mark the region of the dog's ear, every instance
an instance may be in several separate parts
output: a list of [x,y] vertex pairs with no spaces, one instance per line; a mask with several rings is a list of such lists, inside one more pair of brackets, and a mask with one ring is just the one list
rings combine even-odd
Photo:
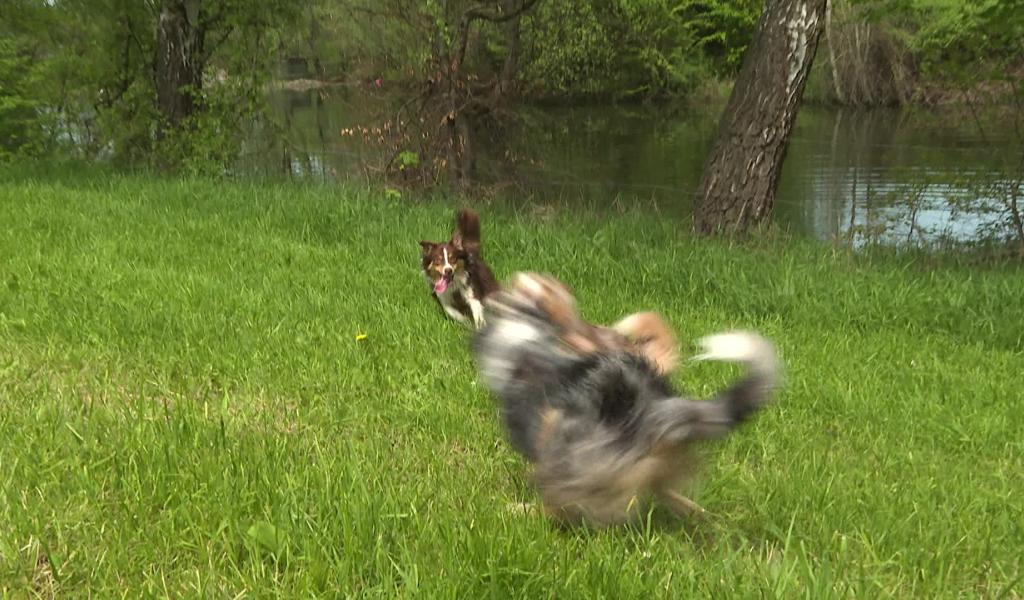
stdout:
[[456,249],[460,251],[464,250],[463,239],[462,233],[459,229],[455,229],[452,234],[450,242]]
[[420,241],[419,243],[421,247],[422,253],[425,255],[429,254],[432,251],[436,245],[434,242],[426,241]]

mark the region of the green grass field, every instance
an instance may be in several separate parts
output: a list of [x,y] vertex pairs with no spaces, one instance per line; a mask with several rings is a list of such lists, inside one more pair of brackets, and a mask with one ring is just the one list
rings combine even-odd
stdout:
[[[360,188],[196,181],[4,170],[0,172],[0,583],[3,597],[342,597],[551,598],[770,597],[1022,597],[1024,451],[1020,377],[1024,366],[1024,271],[1019,267],[921,255],[862,255],[780,236],[742,245],[692,240],[670,215],[599,216],[567,212],[542,217],[482,206],[486,254],[500,278],[524,268],[552,272],[575,287],[585,317],[604,323],[641,308],[662,311],[686,342],[727,327],[757,328],[779,344],[788,376],[777,403],[730,439],[707,448],[705,469],[691,495],[715,516],[697,528],[657,508],[639,525],[602,531],[556,529],[539,516],[511,513],[509,504],[534,500],[522,463],[505,443],[492,400],[476,382],[467,331],[442,317],[418,271],[418,240],[447,237],[453,204],[402,201]],[[675,378],[684,390],[707,396],[736,373],[723,365],[686,365]]]

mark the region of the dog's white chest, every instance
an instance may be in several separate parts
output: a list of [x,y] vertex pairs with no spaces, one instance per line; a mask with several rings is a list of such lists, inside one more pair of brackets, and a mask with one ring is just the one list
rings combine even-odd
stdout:
[[[467,324],[471,323],[478,328],[483,325],[483,305],[476,296],[469,282],[469,273],[461,272],[455,275],[450,285],[441,293],[434,292],[446,313],[455,320]],[[465,315],[459,304],[470,309],[470,315]],[[427,277],[428,285],[434,283]]]

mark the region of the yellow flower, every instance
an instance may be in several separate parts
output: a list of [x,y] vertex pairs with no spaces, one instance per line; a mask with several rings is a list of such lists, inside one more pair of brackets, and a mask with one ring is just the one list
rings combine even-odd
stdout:
[[364,333],[357,333],[355,336],[355,340],[358,342],[366,340],[368,337],[368,335]]

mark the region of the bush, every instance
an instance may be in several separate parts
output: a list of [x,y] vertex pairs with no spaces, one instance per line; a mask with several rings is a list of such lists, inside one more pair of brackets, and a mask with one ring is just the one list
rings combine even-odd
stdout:
[[32,82],[35,76],[32,57],[14,39],[0,39],[0,159],[8,158],[13,154],[27,152],[38,148],[41,135],[39,114],[42,108],[37,98],[32,97],[30,91],[33,87]]
[[[522,75],[529,89],[541,96],[558,96],[568,99],[595,97],[654,97],[680,94],[691,91],[702,81],[716,73],[716,67],[728,63],[728,59],[719,60],[717,43],[727,38],[707,34],[701,28],[722,14],[735,15],[729,10],[708,9],[706,4],[692,0],[591,0],[577,3],[543,3],[527,20],[524,29],[528,38],[528,59]],[[698,14],[710,20],[697,24],[690,19]],[[739,5],[734,2],[725,2],[731,8]],[[736,49],[735,56],[742,56],[742,49]]]

